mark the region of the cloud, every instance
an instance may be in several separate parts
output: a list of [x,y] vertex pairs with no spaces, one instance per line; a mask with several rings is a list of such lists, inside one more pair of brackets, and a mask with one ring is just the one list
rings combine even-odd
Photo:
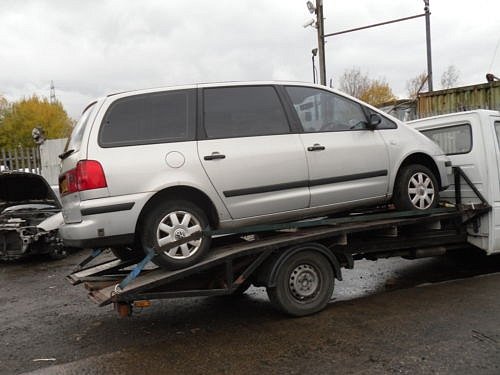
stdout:
[[[312,81],[311,49],[316,47],[316,31],[312,28],[303,29],[301,25],[310,16],[302,0],[267,1],[263,0],[242,1],[226,0],[213,1],[193,0],[188,2],[112,0],[78,2],[58,0],[32,1],[23,0],[0,2],[0,58],[2,70],[0,77],[0,92],[11,100],[36,93],[48,96],[50,81],[54,80],[58,97],[72,117],[78,117],[82,109],[94,98],[116,91],[189,83],[234,80],[264,80],[271,79]],[[423,18],[327,39],[327,76],[335,82],[346,69],[357,66],[374,78],[385,77],[397,95],[405,96],[405,82],[426,69],[424,22]],[[435,86],[447,65],[454,64],[461,73],[461,81],[465,84],[483,82],[500,34],[498,24],[493,17],[484,17],[485,8],[493,15],[500,10],[498,1],[484,0],[479,8],[460,0],[452,3],[431,1],[431,17]],[[420,13],[424,10],[422,1],[408,1],[404,2],[359,0],[355,2],[324,2],[326,33]],[[493,65],[493,71],[500,72],[500,55]]]

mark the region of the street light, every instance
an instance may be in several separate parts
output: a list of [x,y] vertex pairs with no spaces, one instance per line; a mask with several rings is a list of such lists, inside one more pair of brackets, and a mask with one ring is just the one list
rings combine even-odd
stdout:
[[306,28],[310,26],[313,26],[315,23],[316,22],[315,19],[312,18],[304,22],[303,27]]
[[316,83],[316,72],[315,61],[315,57],[317,54],[318,50],[319,49],[315,48],[311,50],[312,56],[312,60],[313,78],[313,83]]
[[316,8],[315,7],[311,1],[307,1],[307,3],[306,4],[308,9],[311,14],[314,14],[316,12]]

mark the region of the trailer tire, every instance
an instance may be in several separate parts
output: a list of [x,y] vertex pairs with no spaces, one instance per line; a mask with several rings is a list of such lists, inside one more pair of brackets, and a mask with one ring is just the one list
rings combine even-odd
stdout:
[[128,246],[118,246],[120,247],[116,247],[110,248],[110,249],[114,256],[118,258],[123,261],[140,260],[145,257],[145,253],[141,250],[143,249],[138,249],[134,247]]
[[[178,200],[173,201],[165,201],[160,203],[149,212],[145,218],[141,233],[141,240],[143,249],[149,248],[153,248],[157,253],[152,260],[154,263],[163,268],[171,270],[188,267],[197,263],[199,259],[203,257],[210,247],[211,238],[204,236],[197,240],[192,241],[163,252],[158,249],[161,247],[159,241],[164,239],[165,245],[174,240],[178,240],[208,227],[208,218],[204,211],[196,205],[188,201]],[[169,236],[173,240],[167,240]]]
[[436,207],[439,200],[439,186],[436,178],[432,172],[425,166],[418,164],[412,164],[404,166],[398,174],[395,184],[393,202],[398,210],[416,210],[425,211]]
[[328,259],[323,255],[317,252],[313,251],[304,250],[293,255],[286,259],[279,267],[277,271],[275,286],[267,288],[267,293],[272,305],[276,308],[292,316],[303,316],[315,313],[323,309],[329,301],[333,292],[335,279],[333,269]]

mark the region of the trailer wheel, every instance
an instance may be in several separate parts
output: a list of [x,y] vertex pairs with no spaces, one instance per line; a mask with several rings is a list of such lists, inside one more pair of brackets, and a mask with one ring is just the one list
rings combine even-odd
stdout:
[[142,244],[143,248],[154,248],[158,254],[151,260],[156,264],[166,269],[175,269],[184,268],[195,264],[206,252],[209,248],[211,239],[206,237],[195,240],[189,242],[165,251],[159,251],[160,247],[202,230],[208,226],[208,220],[206,215],[202,209],[190,202],[178,200],[162,202],[149,212],[144,222],[142,230]]
[[323,309],[329,301],[333,292],[334,286],[334,271],[327,258],[319,253],[312,251],[302,251],[291,256],[282,263],[277,271],[275,287],[267,287],[267,293],[273,306],[288,314],[295,316],[303,316],[315,313]]
[[398,175],[395,185],[393,202],[397,209],[402,210],[419,210],[423,211],[437,207],[439,199],[439,192],[437,180],[433,173],[425,166],[417,164],[411,164],[403,168]]
[[127,246],[119,246],[121,247],[116,247],[110,248],[110,249],[113,254],[114,255],[121,260],[125,261],[134,260],[139,260],[145,257],[145,255],[142,249],[138,249],[133,247]]

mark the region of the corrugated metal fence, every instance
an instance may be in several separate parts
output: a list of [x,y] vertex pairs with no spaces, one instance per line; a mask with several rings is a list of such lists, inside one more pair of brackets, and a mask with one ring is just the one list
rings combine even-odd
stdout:
[[479,109],[485,109],[500,110],[500,82],[492,82],[477,85],[453,88],[449,89],[436,91],[428,93],[422,93],[418,95],[417,106],[417,113],[419,118],[456,112]]

